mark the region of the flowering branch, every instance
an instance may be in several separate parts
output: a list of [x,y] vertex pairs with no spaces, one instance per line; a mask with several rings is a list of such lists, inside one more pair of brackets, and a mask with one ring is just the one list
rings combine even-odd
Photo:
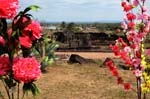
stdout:
[[[145,60],[149,58],[148,55],[150,55],[148,52],[149,52],[149,50],[145,48],[144,44],[150,32],[150,17],[148,14],[147,7],[146,9],[145,3],[146,5],[146,0],[122,0],[121,6],[122,6],[124,11],[126,14],[122,23],[122,27],[125,34],[127,38],[127,40],[126,40],[122,38],[118,38],[115,45],[110,45],[110,47],[113,51],[115,55],[121,58],[126,66],[130,68],[130,70],[132,70],[136,78],[137,84],[137,93],[138,99],[142,99],[142,92],[143,94],[143,99],[146,99],[146,93],[150,91],[150,77],[149,79],[150,74],[149,69],[150,71],[150,63],[149,63]],[[111,66],[109,62],[106,65],[110,67]],[[138,9],[140,10],[135,10]],[[135,12],[138,11],[137,13]]]
[[[41,32],[42,30],[40,23],[32,19],[32,15],[28,13],[31,10],[35,11],[39,9],[39,7],[35,5],[27,7],[24,11],[22,11],[17,14],[17,11],[19,7],[19,0],[0,0],[0,46],[2,50],[0,50],[0,79],[2,82],[6,90],[9,99],[14,99],[15,97],[14,92],[14,88],[18,86],[18,89],[16,97],[18,99],[20,98],[19,84],[22,83],[24,84],[23,89],[24,94],[28,91],[30,90],[34,96],[35,95],[40,92],[39,91],[37,87],[34,83],[41,75],[41,66],[39,62],[37,61],[35,57],[31,56],[32,49],[35,44],[42,36]],[[11,19],[12,23],[8,27],[7,20],[7,19]],[[19,52],[22,52],[22,56],[18,55]]]

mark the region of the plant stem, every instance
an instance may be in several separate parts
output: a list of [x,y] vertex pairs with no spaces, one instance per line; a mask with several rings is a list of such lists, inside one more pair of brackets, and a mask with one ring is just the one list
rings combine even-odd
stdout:
[[146,93],[144,93],[143,99],[146,99]]
[[5,88],[8,98],[9,99],[11,99],[9,91],[6,85],[5,84],[4,80],[2,80],[2,82]]
[[14,94],[12,90],[12,99],[14,99]]
[[141,91],[141,78],[139,77],[137,77],[137,91],[138,99],[142,99],[141,94],[142,94]]
[[17,99],[19,99],[19,92],[20,94],[19,87],[19,81],[18,84],[18,90],[17,95]]

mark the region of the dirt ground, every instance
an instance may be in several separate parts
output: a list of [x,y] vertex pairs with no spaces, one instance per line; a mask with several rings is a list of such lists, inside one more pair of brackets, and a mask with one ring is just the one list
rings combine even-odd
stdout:
[[[109,68],[99,68],[100,64],[69,64],[65,61],[61,61],[63,62],[56,62],[51,65],[47,67],[47,73],[45,73],[40,77],[38,81],[36,81],[37,86],[41,89],[41,93],[37,96],[32,98],[31,94],[27,94],[29,95],[24,98],[27,99],[76,99],[136,99],[136,94],[133,90],[127,91],[124,90],[123,86],[119,85],[118,86],[116,82],[117,82],[115,77],[113,77],[108,69]],[[76,54],[80,55],[86,58],[97,59],[102,59],[108,57],[113,57],[115,56],[111,53],[93,53],[82,52],[78,53],[74,52],[56,52],[57,55],[63,54],[67,55]],[[123,76],[124,81],[130,83],[134,86],[131,87],[134,89],[136,88],[135,77],[134,77],[132,72],[125,70],[119,70],[119,73],[122,78]],[[150,97],[146,98],[150,99]],[[0,85],[1,87],[1,82]]]
[[[47,73],[42,75],[42,76],[37,82],[37,84],[41,90],[41,94],[40,94],[35,98],[38,99],[136,99],[136,93],[131,90],[132,91],[124,91],[123,86],[118,86],[116,82],[116,78],[111,76],[111,74],[107,68],[100,68],[99,65],[95,64],[88,64],[84,65],[76,64],[69,64],[65,62],[61,62],[63,63],[56,63],[52,65],[47,68],[48,72]],[[127,73],[127,71],[123,71],[125,70],[121,71],[120,71],[122,76],[124,76],[125,81],[132,83],[134,85],[136,85],[137,84],[132,82],[134,82],[134,77],[130,75],[132,74],[131,72]],[[32,99],[34,98],[28,97],[26,98],[28,99]]]
[[112,58],[115,57],[113,53],[109,52],[111,53],[106,52],[108,53],[100,52],[55,52],[56,55],[64,55],[69,58],[70,55],[72,54],[76,54],[81,56],[85,58],[92,59],[104,59],[108,57]]

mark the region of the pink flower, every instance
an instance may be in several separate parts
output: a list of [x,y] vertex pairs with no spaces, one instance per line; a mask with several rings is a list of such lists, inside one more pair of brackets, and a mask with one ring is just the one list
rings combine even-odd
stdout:
[[16,16],[17,10],[19,7],[19,3],[18,2],[20,1],[16,0],[0,0],[0,18],[5,18],[10,19]]
[[146,50],[145,54],[148,55],[150,55],[150,49],[146,49]]
[[19,36],[20,44],[26,48],[30,48],[32,46],[32,42],[29,37],[30,36],[26,36],[22,37],[20,37]]
[[3,37],[1,35],[0,38],[0,43],[4,46],[5,45],[5,41]]
[[141,62],[141,59],[139,58],[134,58],[133,60],[132,58],[132,63],[136,69],[140,64]]
[[138,18],[140,20],[148,20],[148,15],[144,13],[144,14],[139,15]]
[[40,75],[41,75],[40,65],[34,57],[30,58],[23,58],[15,59],[14,62],[13,66],[14,78],[19,81],[26,83],[27,83],[37,80]]
[[125,30],[127,30],[128,26],[127,26],[126,22],[122,22],[122,28]]
[[138,6],[139,5],[139,1],[138,0],[134,0],[133,3],[134,6]]
[[0,76],[3,76],[7,74],[10,70],[11,69],[9,65],[9,61],[8,57],[4,56],[0,56]]
[[135,36],[134,40],[138,43],[142,42],[142,36],[141,38],[138,34],[137,36]]
[[33,22],[26,27],[25,28],[23,32],[24,35],[26,32],[26,35],[28,31],[30,33],[31,31],[32,34],[32,38],[31,36],[32,40],[39,39],[41,38],[42,34],[41,33],[42,29],[40,25],[41,24],[35,21],[31,21]]
[[142,8],[143,12],[146,12],[147,10],[147,9],[144,5]]
[[138,69],[134,70],[134,73],[136,77],[141,77],[142,75],[142,71]]
[[128,46],[124,48],[124,50],[126,53],[130,53],[131,52],[131,48]]

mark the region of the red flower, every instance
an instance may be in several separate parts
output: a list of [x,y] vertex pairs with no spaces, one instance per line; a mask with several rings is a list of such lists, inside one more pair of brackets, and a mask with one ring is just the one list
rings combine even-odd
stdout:
[[32,46],[32,42],[29,37],[30,36],[26,36],[22,37],[19,37],[20,43],[23,47],[28,48],[30,48]]
[[115,70],[113,69],[117,69],[116,68],[113,63],[112,60],[108,60],[110,61],[107,61],[105,65],[109,67],[110,71]]
[[125,60],[126,60],[127,57],[127,53],[125,52],[121,52],[120,54],[122,59]]
[[17,10],[19,6],[19,3],[18,2],[20,1],[16,0],[0,0],[0,18],[5,18],[10,19],[16,16]]
[[141,53],[138,51],[136,51],[136,54],[137,58],[141,58]]
[[118,45],[113,45],[115,46],[110,45],[110,48],[115,52],[113,53],[117,56],[120,55],[120,47],[119,49]]
[[115,69],[114,69],[111,71],[113,76],[118,76],[118,71]]
[[129,83],[125,83],[124,86],[125,91],[126,90],[130,90],[131,89],[131,85]]
[[3,76],[7,74],[10,70],[11,69],[9,65],[9,61],[8,57],[4,56],[0,56],[0,76]]
[[120,36],[117,41],[121,43],[124,42],[122,38]]
[[106,64],[108,66],[112,66],[113,64],[114,63],[110,60],[111,61],[107,61]]
[[129,27],[132,28],[136,25],[135,24],[134,22],[129,22]]
[[0,38],[0,43],[4,46],[5,45],[5,41],[3,37],[1,35]]
[[117,78],[117,83],[120,84],[124,83],[123,82],[122,78],[120,77]]
[[128,39],[129,41],[133,41],[133,37],[131,36],[129,36]]
[[128,11],[132,10],[133,6],[131,5],[124,5],[124,11],[128,12]]
[[14,62],[13,66],[14,78],[19,81],[26,83],[27,83],[37,80],[38,78],[41,74],[40,65],[33,56],[32,58],[23,58],[15,59]]
[[123,7],[125,7],[127,5],[126,2],[122,2],[121,5]]
[[127,45],[124,41],[124,43],[122,43],[122,47],[124,48],[128,46]]
[[131,46],[134,50],[136,48],[136,44],[132,44]]
[[39,39],[41,38],[42,34],[41,33],[42,29],[40,25],[41,24],[35,21],[32,21],[31,24],[30,24],[26,27],[25,28],[23,31],[23,34],[25,34],[29,33],[27,34],[32,33],[32,37],[31,38],[32,40]]
[[132,13],[127,13],[126,15],[128,20],[131,20],[129,21],[134,20],[136,19],[136,15]]

